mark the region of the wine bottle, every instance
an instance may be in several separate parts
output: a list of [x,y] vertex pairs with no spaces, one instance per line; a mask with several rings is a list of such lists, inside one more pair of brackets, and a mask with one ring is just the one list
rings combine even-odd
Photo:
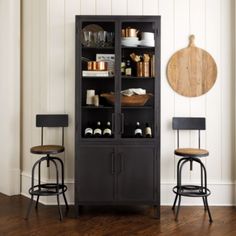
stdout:
[[122,58],[121,65],[121,74],[124,75],[125,75],[125,73],[126,63],[124,58]]
[[142,137],[142,130],[140,126],[140,123],[138,122],[136,122],[136,125],[134,134],[136,138],[138,138]]
[[91,124],[90,126],[90,122],[88,122],[87,127],[85,129],[84,136],[87,137],[92,137],[93,135],[93,130]]
[[101,122],[99,121],[98,120],[97,125],[94,131],[94,137],[101,137],[102,133],[101,126]]
[[145,130],[145,137],[147,138],[151,138],[152,136],[152,132],[151,128],[147,122],[146,124],[145,127],[146,125]]
[[126,60],[126,64],[125,73],[126,76],[131,76],[132,75],[132,71],[131,64],[130,60]]
[[111,123],[108,121],[104,130],[103,131],[103,136],[106,137],[111,137],[112,133],[111,128]]

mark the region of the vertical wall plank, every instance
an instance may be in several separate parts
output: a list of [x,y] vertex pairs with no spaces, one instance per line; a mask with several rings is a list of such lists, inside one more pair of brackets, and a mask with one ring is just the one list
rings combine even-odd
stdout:
[[96,15],[111,15],[112,4],[111,1],[113,0],[96,0]]
[[126,0],[128,1],[127,4],[128,2],[127,7],[128,15],[141,15],[143,14],[142,3],[143,3],[142,0]]
[[[159,1],[161,0],[143,0],[143,15],[157,15],[158,13],[158,9]],[[168,6],[168,3],[167,4]]]
[[160,0],[159,7],[160,15],[162,16],[161,21],[162,28],[161,35],[162,40],[161,64],[161,137],[162,141],[161,150],[161,169],[165,171],[161,171],[161,178],[163,182],[167,182],[174,179],[175,168],[174,163],[174,150],[175,146],[174,133],[171,127],[172,118],[174,114],[174,92],[169,85],[167,80],[166,73],[166,66],[170,58],[174,51],[174,40],[173,42],[174,34],[174,4],[173,0]]
[[[190,16],[190,34],[194,34],[195,36],[195,42],[196,46],[204,49],[205,47],[205,0],[190,0],[189,10]],[[206,97],[207,96],[203,95],[202,96],[190,98],[190,116],[193,117],[205,117],[206,115]],[[191,147],[193,147],[197,148],[198,146],[198,135],[197,131],[192,131],[190,137],[190,143]],[[191,173],[191,179],[196,182],[199,179],[200,169],[194,166],[193,170]],[[206,132],[204,131],[202,132],[201,133],[201,148],[205,148],[206,144],[205,140]],[[205,161],[205,158],[202,158],[203,161]]]
[[31,138],[32,123],[31,118],[32,120],[31,107],[31,99],[32,95],[31,86],[32,80],[31,76],[32,60],[31,48],[32,48],[31,26],[32,22],[32,14],[31,7],[32,1],[28,0],[23,0],[22,4],[23,6],[23,20],[22,24],[23,26],[23,33],[22,37],[23,37],[22,45],[23,51],[22,50],[23,56],[23,62],[22,73],[23,77],[22,86],[22,102],[23,106],[22,123],[23,132],[22,149],[22,154],[21,158],[22,166],[23,171],[30,171],[31,167],[31,160],[29,150],[32,145]]
[[65,132],[65,173],[66,179],[73,179],[74,175],[74,141],[75,119],[74,121],[75,114],[74,110],[75,106],[75,15],[80,15],[80,1],[76,0],[72,0],[68,1],[65,1],[65,112],[69,114],[69,126]]
[[122,0],[116,1],[118,0],[112,0],[112,7],[111,5],[112,11],[112,15],[127,15],[127,1],[129,0]]
[[207,0],[206,3],[206,45],[207,51],[211,53],[215,60],[217,65],[218,70],[218,74],[216,82],[213,88],[206,94],[207,100],[206,108],[207,118],[207,147],[210,152],[210,156],[206,159],[207,164],[208,176],[209,181],[219,181],[222,179],[221,160],[221,149],[222,151],[221,144],[222,139],[221,126],[221,112],[222,114],[221,105],[221,82],[222,78],[221,69],[220,46],[220,41],[221,37],[220,32],[220,18],[221,20],[220,11],[220,0]]
[[80,0],[80,14],[83,15],[96,15],[96,0]]
[[[175,33],[174,37],[175,49],[176,51],[181,49],[187,46],[188,44],[188,40],[190,27],[189,16],[189,0],[184,0],[180,1],[176,0],[174,1],[175,13]],[[175,116],[190,116],[190,99],[188,98],[175,93]],[[190,145],[190,132],[188,131],[181,131],[180,141],[180,146],[185,147],[189,147]],[[190,175],[189,174],[189,170],[184,169],[183,173],[183,177],[187,179]]]
[[234,26],[233,22],[234,12],[234,6],[233,1],[229,0],[221,0],[221,29],[220,33],[221,37],[221,51],[220,55],[221,61],[221,76],[222,80],[221,87],[222,96],[221,107],[222,120],[221,127],[222,139],[221,143],[222,147],[221,156],[222,180],[226,181],[229,179],[234,179],[235,168],[234,167],[234,158],[235,160],[234,151],[234,141],[235,139],[233,126],[234,128],[234,80],[232,79],[234,75],[233,69],[234,55],[232,50],[234,42],[234,36],[232,30]]

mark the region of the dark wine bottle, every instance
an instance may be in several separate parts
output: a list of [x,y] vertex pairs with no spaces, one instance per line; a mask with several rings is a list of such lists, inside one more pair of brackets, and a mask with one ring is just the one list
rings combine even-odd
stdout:
[[85,129],[84,136],[87,137],[88,137],[88,138],[93,136],[93,130],[91,125],[90,122],[88,122],[87,127]]
[[145,137],[147,138],[151,138],[152,136],[152,132],[151,128],[147,122],[146,124],[145,127],[146,125],[145,130]]
[[142,130],[140,126],[140,123],[138,122],[136,122],[136,125],[134,133],[135,138],[140,138],[144,135],[142,135]]
[[112,135],[111,127],[111,123],[108,121],[104,130],[103,131],[103,136],[106,137],[111,137]]
[[101,137],[102,136],[101,123],[99,120],[97,123],[97,125],[94,131],[94,137]]

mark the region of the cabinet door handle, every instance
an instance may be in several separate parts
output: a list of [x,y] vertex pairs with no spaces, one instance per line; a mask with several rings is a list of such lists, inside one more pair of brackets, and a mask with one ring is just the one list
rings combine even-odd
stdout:
[[114,161],[114,154],[112,151],[111,156],[111,166],[112,164],[111,169],[111,170],[113,176],[115,174],[115,170],[114,165],[115,164]]
[[112,133],[115,134],[115,113],[112,113]]
[[123,134],[124,132],[124,115],[122,112],[120,115],[120,127],[121,125],[120,129],[120,133]]
[[120,153],[118,154],[119,158],[119,169],[118,174],[120,174],[123,170],[124,172],[125,168],[124,157],[122,153]]

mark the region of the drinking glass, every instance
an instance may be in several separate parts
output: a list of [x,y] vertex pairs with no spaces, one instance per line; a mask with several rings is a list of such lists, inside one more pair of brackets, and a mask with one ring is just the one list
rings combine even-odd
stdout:
[[98,33],[99,45],[100,47],[104,47],[105,46],[106,36],[107,32],[105,31],[99,31]]
[[98,32],[93,32],[93,44],[96,48],[97,46],[98,48],[99,44]]
[[114,32],[107,32],[107,42],[108,46],[112,46],[113,44],[114,36]]
[[85,45],[88,47],[92,46],[91,45],[92,39],[92,32],[90,31],[85,31],[83,32],[84,36]]

